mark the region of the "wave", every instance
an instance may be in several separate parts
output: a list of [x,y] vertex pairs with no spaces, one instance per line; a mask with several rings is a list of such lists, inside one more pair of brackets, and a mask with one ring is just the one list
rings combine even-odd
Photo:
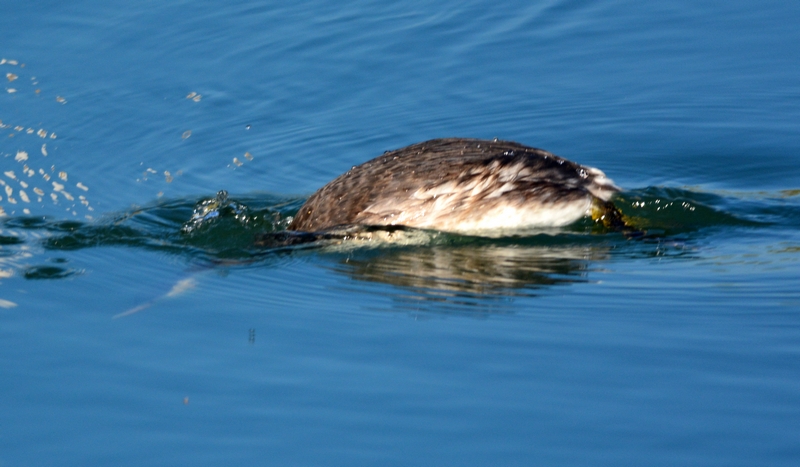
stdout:
[[535,287],[586,280],[586,270],[613,258],[667,257],[692,258],[698,247],[718,233],[731,233],[741,229],[797,228],[800,224],[800,190],[739,193],[702,191],[698,189],[655,186],[624,192],[613,201],[641,235],[633,237],[607,228],[588,219],[562,229],[515,232],[503,238],[489,238],[401,228],[372,228],[313,234],[299,234],[284,231],[304,199],[266,194],[230,197],[224,191],[212,197],[166,200],[85,221],[26,216],[4,218],[0,235],[0,262],[6,269],[6,275],[18,273],[29,279],[57,279],[80,273],[58,264],[34,264],[37,246],[43,253],[99,247],[145,248],[183,257],[187,264],[204,267],[245,267],[273,262],[280,257],[314,254],[325,258],[332,269],[364,280],[388,282],[407,287],[423,287],[439,291],[479,291]]

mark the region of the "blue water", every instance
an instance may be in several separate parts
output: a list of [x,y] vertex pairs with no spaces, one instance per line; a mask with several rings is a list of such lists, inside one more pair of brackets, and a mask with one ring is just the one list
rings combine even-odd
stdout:
[[[800,462],[800,171],[796,170],[800,145],[800,8],[794,2],[487,2],[252,2],[4,2],[0,8],[0,205],[5,215],[0,221],[0,466],[55,465],[796,465]],[[262,249],[252,245],[258,232],[279,230],[310,193],[355,164],[418,141],[448,136],[510,139],[603,169],[624,191],[615,203],[648,233],[641,240],[579,224],[561,232],[495,240],[434,234],[413,245]],[[225,189],[236,206],[188,234],[185,228],[197,204],[214,196]]]

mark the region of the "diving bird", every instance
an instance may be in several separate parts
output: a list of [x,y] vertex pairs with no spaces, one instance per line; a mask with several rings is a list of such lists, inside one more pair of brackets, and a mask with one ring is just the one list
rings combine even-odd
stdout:
[[483,234],[531,228],[548,228],[565,226],[587,216],[611,228],[623,228],[625,224],[620,213],[609,199],[620,190],[601,170],[576,163],[543,150],[508,141],[452,138],[423,142],[392,151],[352,168],[315,192],[300,209],[287,228],[292,232],[322,232],[342,227],[363,226],[400,226],[465,234]]

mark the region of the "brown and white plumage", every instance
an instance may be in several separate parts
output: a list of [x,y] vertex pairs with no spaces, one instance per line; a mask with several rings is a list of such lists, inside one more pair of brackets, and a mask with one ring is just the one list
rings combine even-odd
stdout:
[[600,170],[575,163],[542,150],[507,141],[450,138],[427,141],[389,152],[353,168],[321,188],[307,200],[289,226],[289,230],[315,232],[351,225],[403,226],[461,233],[477,233],[501,230],[566,226],[591,213],[598,204],[606,205],[611,196],[620,189]]

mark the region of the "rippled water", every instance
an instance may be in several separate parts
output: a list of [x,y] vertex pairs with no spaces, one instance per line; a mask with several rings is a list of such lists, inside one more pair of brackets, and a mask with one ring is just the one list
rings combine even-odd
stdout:
[[[788,2],[732,2],[645,4],[626,2],[386,3],[165,3],[145,5],[85,1],[4,5],[0,49],[0,181],[0,465],[214,465],[240,463],[287,465],[621,465],[796,465],[800,458],[800,390],[796,377],[800,361],[800,173],[797,169],[800,120],[800,9]],[[609,231],[588,220],[561,230],[491,238],[399,229],[393,243],[335,238],[286,242],[286,222],[314,190],[357,163],[417,141],[449,136],[510,139],[604,170],[625,191],[613,200],[643,235]]]

